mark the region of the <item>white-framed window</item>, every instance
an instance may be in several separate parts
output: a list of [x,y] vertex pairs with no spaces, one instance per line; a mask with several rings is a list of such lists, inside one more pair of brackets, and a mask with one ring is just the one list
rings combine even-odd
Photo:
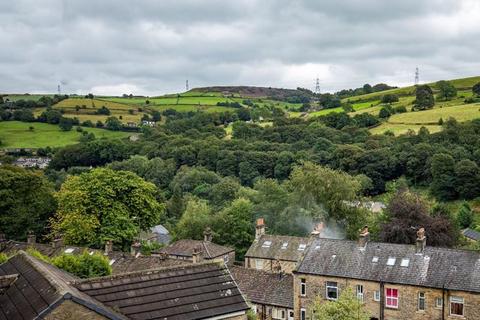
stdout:
[[329,300],[337,300],[338,298],[338,289],[337,282],[333,282],[327,281],[326,284],[326,298]]
[[356,285],[356,295],[358,300],[363,303],[364,299],[363,300],[364,296],[363,285]]
[[385,305],[389,308],[398,308],[399,299],[398,290],[399,289],[390,288],[386,288],[385,290],[386,294]]
[[387,265],[390,266],[394,266],[396,261],[396,258],[394,257],[389,257],[387,261]]
[[300,286],[300,290],[301,296],[306,296],[306,279],[301,279]]
[[275,308],[275,306],[272,310],[272,319],[277,319],[281,320],[285,319],[285,310],[283,309]]
[[404,267],[408,267],[409,265],[409,259],[407,258],[403,258],[401,261],[401,266]]
[[450,299],[450,315],[454,315],[463,316],[464,314],[464,299],[460,297],[451,296]]
[[228,263],[229,261],[229,255],[227,254],[228,255],[224,255],[224,259],[223,259],[225,263]]
[[287,249],[288,245],[288,242],[284,242],[283,244],[282,242],[282,247],[280,248],[284,250]]
[[299,244],[298,249],[298,251],[304,251],[306,247],[306,244]]
[[374,295],[373,297],[374,301],[375,301],[379,302],[380,300],[380,292],[381,291],[378,290],[374,291]]
[[379,259],[379,257],[378,256],[374,256],[372,259],[372,263],[377,263]]
[[270,247],[272,243],[272,241],[264,241],[263,245],[262,243],[262,248],[270,248]]
[[435,307],[438,308],[442,308],[443,306],[443,298],[439,297],[438,296],[435,300]]
[[426,301],[425,292],[419,292],[418,295],[418,310],[421,311],[425,311],[426,307]]
[[258,270],[263,270],[263,260],[259,259],[255,259],[255,268]]
[[306,320],[306,310],[305,308],[301,308],[300,311],[300,320]]

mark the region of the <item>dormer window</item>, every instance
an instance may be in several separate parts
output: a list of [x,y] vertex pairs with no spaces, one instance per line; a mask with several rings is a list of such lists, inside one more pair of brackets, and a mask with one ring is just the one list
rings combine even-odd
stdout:
[[288,242],[284,242],[282,245],[281,249],[285,250],[285,248],[286,250],[288,246]]
[[306,244],[299,244],[298,250],[300,251],[304,251],[306,247]]
[[372,262],[374,263],[377,263],[379,259],[377,256],[375,256],[372,258]]
[[265,241],[262,246],[262,248],[270,248],[270,247],[272,243],[272,241]]
[[396,261],[396,258],[394,257],[389,257],[387,261],[387,265],[390,266],[394,266]]

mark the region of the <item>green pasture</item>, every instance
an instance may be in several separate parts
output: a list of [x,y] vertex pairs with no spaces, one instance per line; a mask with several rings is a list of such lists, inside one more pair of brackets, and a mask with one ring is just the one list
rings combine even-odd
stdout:
[[[14,121],[4,121],[0,123],[0,139],[2,143],[0,146],[2,148],[38,148],[50,146],[51,147],[61,147],[66,145],[78,143],[82,133],[76,131],[74,127],[71,131],[61,131],[58,125],[47,124],[34,122],[35,123],[30,123]],[[94,133],[97,138],[121,138],[129,136],[130,133],[93,128],[83,128],[85,131]],[[33,127],[34,129],[30,131],[29,127]]]

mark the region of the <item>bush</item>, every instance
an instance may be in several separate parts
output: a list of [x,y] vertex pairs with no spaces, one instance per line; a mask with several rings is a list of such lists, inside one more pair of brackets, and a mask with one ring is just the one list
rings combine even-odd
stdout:
[[160,249],[164,246],[163,245],[158,243],[159,242],[153,242],[141,241],[141,253],[144,255],[151,255],[152,252]]
[[98,253],[90,255],[88,251],[85,250],[81,255],[73,255],[64,253],[52,259],[52,263],[59,268],[66,271],[71,273],[81,278],[87,278],[103,276],[110,275],[112,271],[109,262],[108,258]]
[[77,126],[76,129],[77,132],[82,132],[83,130],[83,128],[79,126]]
[[405,106],[398,106],[394,108],[395,113],[403,113],[407,112],[407,110]]
[[390,104],[391,103],[398,102],[399,100],[398,96],[394,94],[384,94],[386,95],[382,96],[381,102]]
[[385,119],[389,117],[390,117],[391,113],[390,112],[387,108],[382,108],[379,113],[379,117]]
[[4,253],[0,253],[0,264],[2,264],[8,260],[8,256]]

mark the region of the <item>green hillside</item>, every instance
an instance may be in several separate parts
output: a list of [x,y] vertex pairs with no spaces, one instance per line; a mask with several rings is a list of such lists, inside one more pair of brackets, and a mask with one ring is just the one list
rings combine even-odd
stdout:
[[[40,148],[49,146],[52,147],[60,147],[72,144],[78,143],[82,133],[78,132],[74,129],[70,131],[61,131],[58,125],[34,122],[35,123],[30,123],[15,121],[4,121],[0,123],[0,139],[2,148]],[[94,133],[96,138],[121,138],[129,136],[131,133],[92,128],[84,128],[85,131]],[[31,126],[34,130],[29,130]]]

